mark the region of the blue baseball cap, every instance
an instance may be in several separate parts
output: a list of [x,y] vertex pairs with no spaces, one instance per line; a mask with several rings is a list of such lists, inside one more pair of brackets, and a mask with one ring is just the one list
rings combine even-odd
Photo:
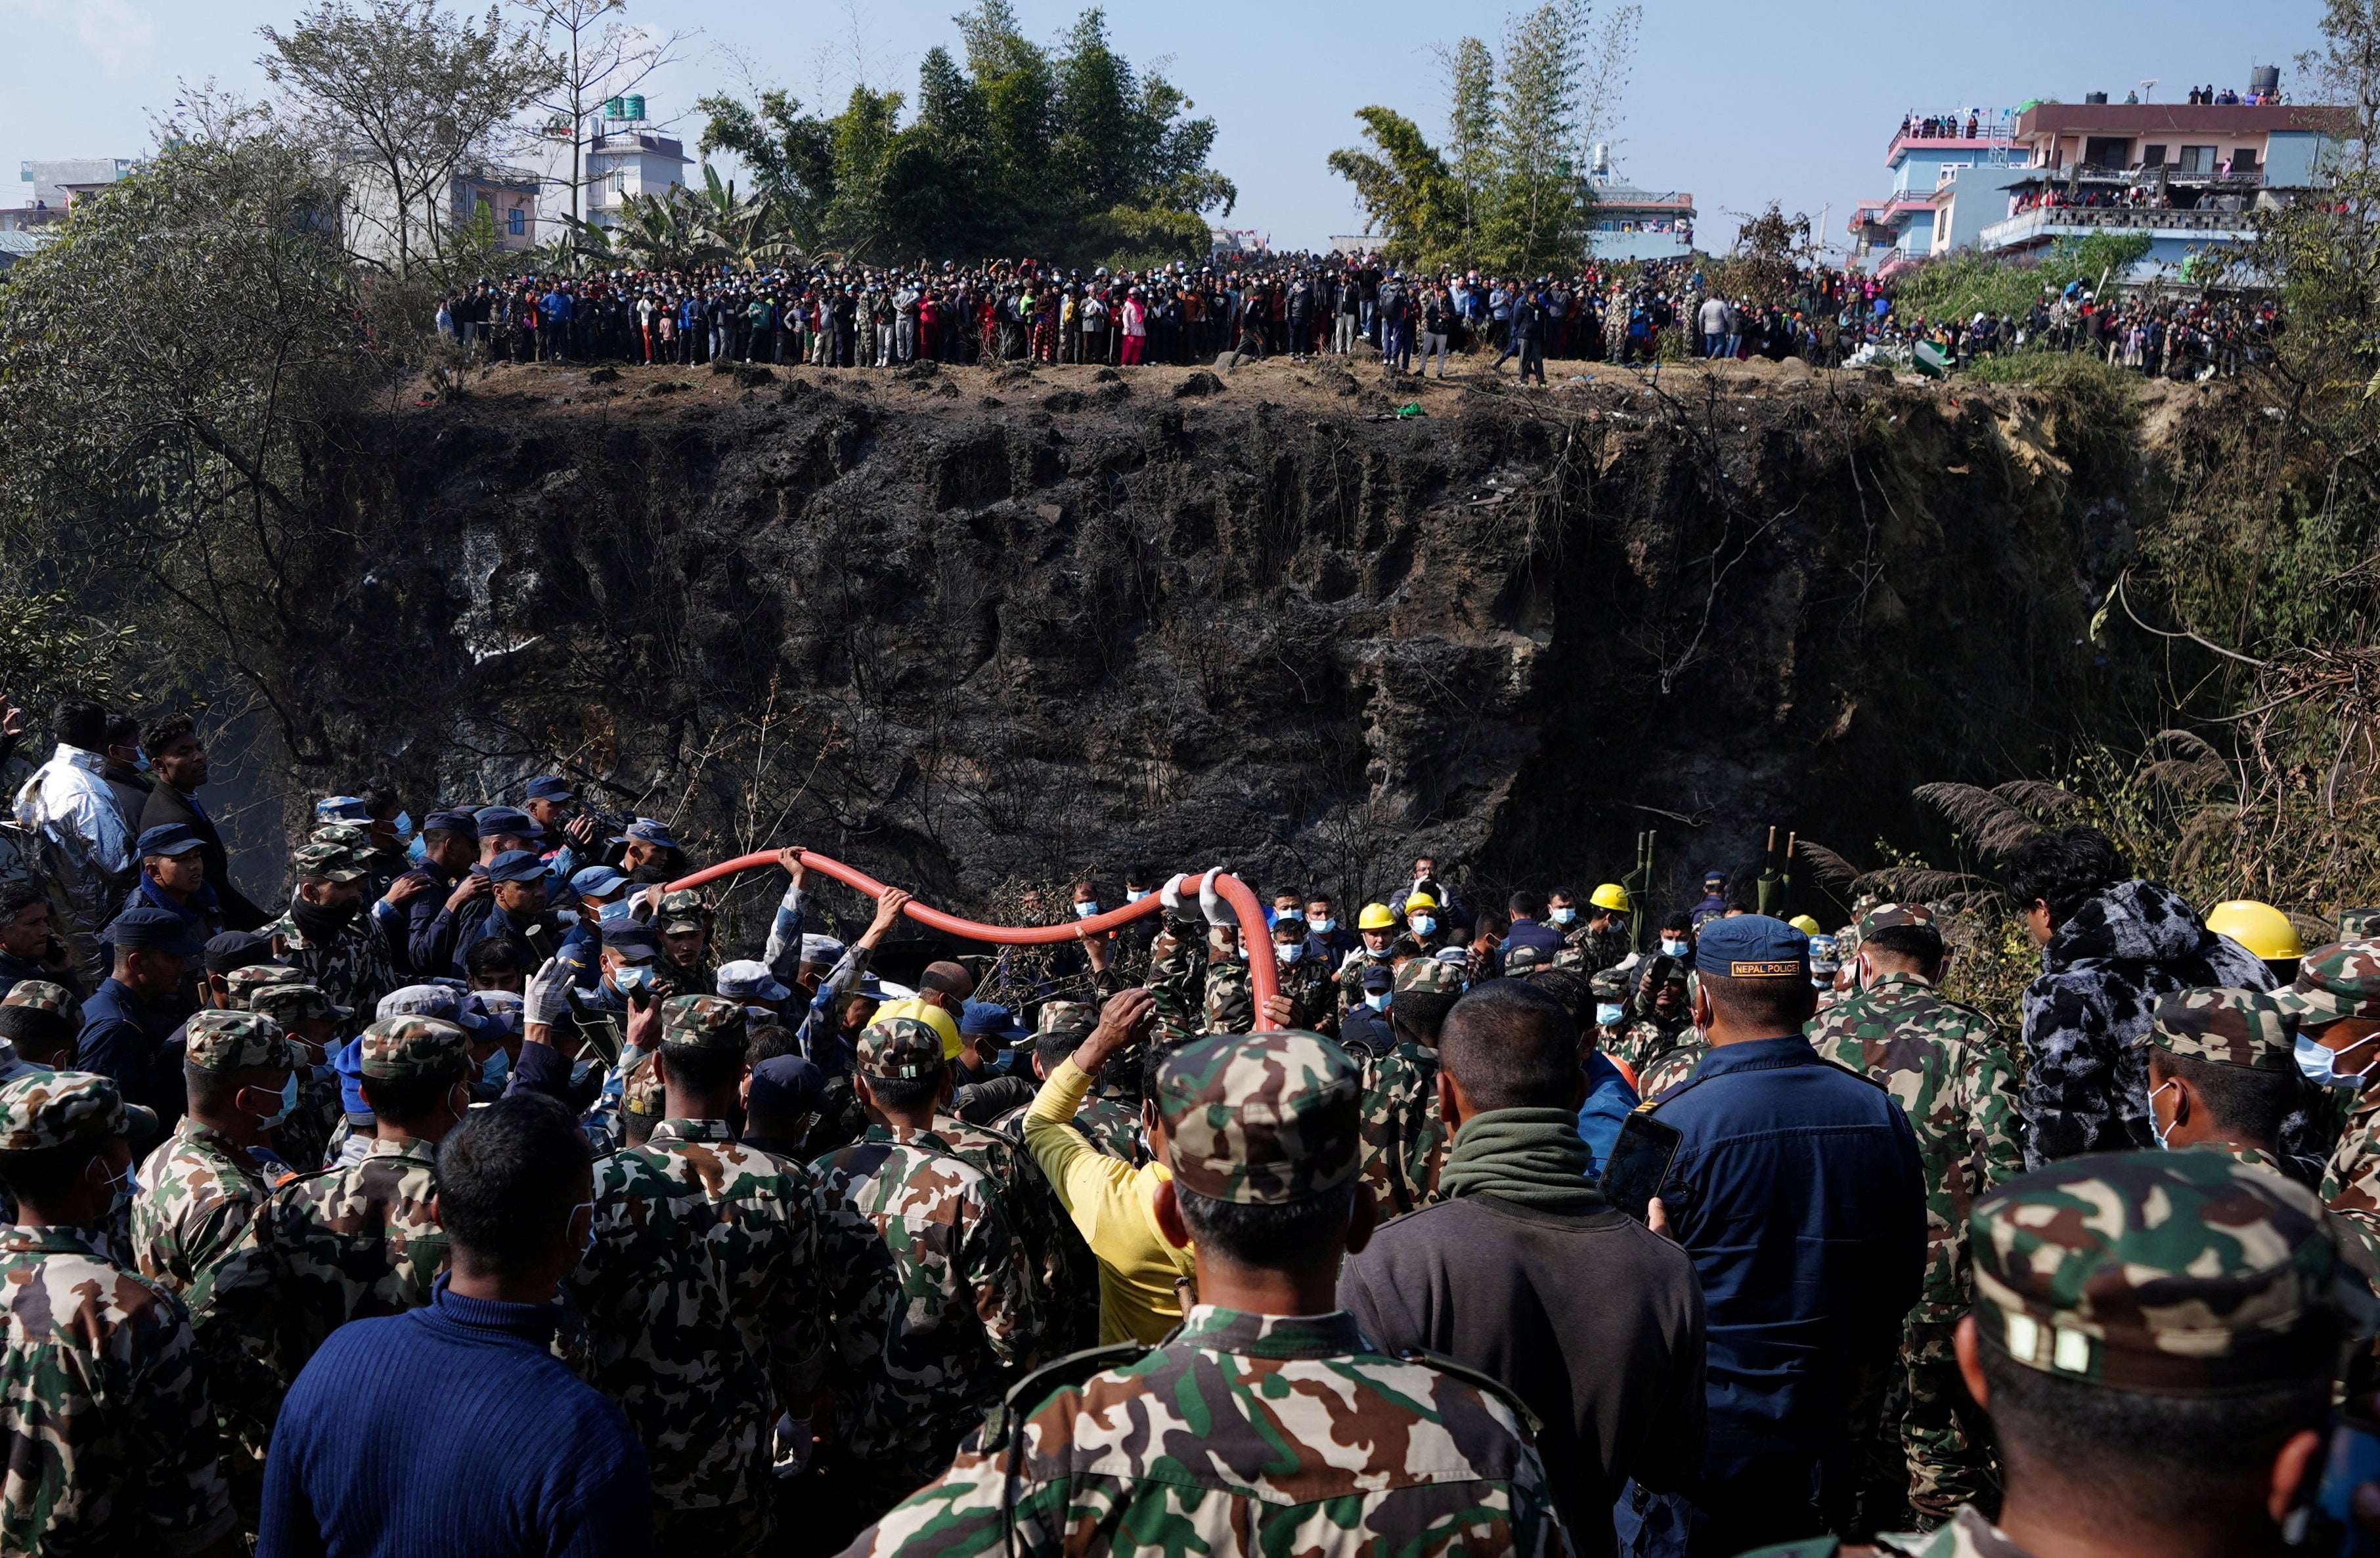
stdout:
[[626,876],[613,867],[599,864],[583,867],[569,878],[570,888],[581,897],[607,900],[626,884]]
[[118,949],[162,951],[195,960],[203,957],[204,946],[189,935],[183,916],[164,909],[142,907],[127,910],[107,926],[103,939]]
[[805,1115],[818,1107],[827,1080],[820,1068],[801,1057],[786,1055],[767,1058],[751,1069],[749,1092],[747,1102],[747,1111],[774,1109],[787,1115]]
[[448,809],[429,813],[424,823],[424,831],[437,830],[476,836],[480,826],[477,816],[468,810]]
[[628,839],[663,848],[678,848],[677,842],[663,825],[652,819],[640,817],[632,822],[625,830],[625,836]]
[[478,1030],[488,1020],[468,1004],[468,993],[450,987],[445,983],[423,983],[399,987],[380,998],[373,1015],[381,1021],[399,1016],[418,1015],[447,1021],[468,1030]]
[[541,831],[526,813],[516,808],[493,805],[479,812],[476,818],[476,835],[483,839],[504,835],[535,837]]
[[959,1026],[961,1033],[997,1036],[1013,1042],[1031,1038],[1031,1032],[1021,1024],[1006,1007],[993,1003],[968,1000],[964,1003]]
[[343,1111],[354,1124],[357,1120],[370,1122],[374,1117],[373,1110],[361,1091],[361,1036],[358,1035],[340,1049],[332,1063],[339,1080]]
[[660,939],[650,924],[629,918],[624,918],[605,924],[602,928],[603,946],[631,953],[641,952],[650,957],[659,958],[662,950]]
[[1779,920],[1755,913],[1706,920],[1694,951],[1694,964],[1699,973],[1726,978],[1808,978],[1809,939],[1804,933]]
[[553,802],[571,802],[577,799],[575,793],[565,780],[556,776],[540,776],[528,781],[525,794],[528,800]]
[[546,873],[546,868],[540,856],[527,850],[511,850],[501,852],[486,864],[485,871],[490,880],[496,883],[527,881],[541,878]]
[[203,842],[195,830],[186,824],[168,824],[148,828],[140,833],[134,846],[135,858],[153,856],[175,856],[202,848]]

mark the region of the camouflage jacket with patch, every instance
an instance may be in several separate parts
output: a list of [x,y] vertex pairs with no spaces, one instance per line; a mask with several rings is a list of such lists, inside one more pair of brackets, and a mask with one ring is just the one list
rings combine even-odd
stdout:
[[398,986],[386,933],[380,922],[369,912],[358,912],[331,942],[321,946],[308,940],[289,915],[268,929],[281,936],[290,958],[334,1005],[349,1007],[359,1013],[370,1014],[382,997]]
[[[933,1477],[999,1395],[1035,1339],[1024,1254],[1002,1213],[1000,1188],[990,1176],[963,1159],[937,1131],[903,1134],[875,1125],[862,1140],[814,1164],[822,1216],[875,1236],[881,1255],[860,1271],[845,1272],[836,1310],[866,1321],[839,1328],[837,1346],[844,1375],[856,1383],[855,1398],[840,1403],[841,1440],[852,1455],[880,1474],[899,1470],[918,1481]],[[857,1289],[863,1277],[876,1286],[873,1295]]]
[[2319,1195],[2375,1261],[2380,1262],[2380,1087],[2347,1095],[2351,1101],[2337,1146],[2330,1158],[2319,1188]]
[[1916,1134],[1927,1190],[1928,1265],[1921,1303],[1926,1320],[1955,1319],[1973,1301],[1966,1221],[1970,1205],[1988,1190],[2024,1172],[2015,1068],[1995,1024],[1981,1012],[1942,997],[1928,980],[1912,972],[1893,972],[1820,1015],[1812,1027],[1811,1042],[1819,1054],[1885,1086],[1909,1117]]
[[1166,1346],[1050,1395],[1007,1430],[1023,1437],[1013,1480],[1007,1444],[969,1440],[947,1472],[892,1509],[850,1550],[856,1553],[972,1558],[1002,1551],[1007,1509],[1014,1507],[1014,1552],[1039,1555],[1135,1550],[1210,1555],[1294,1553],[1304,1558],[1374,1553],[1557,1554],[1567,1551],[1538,1455],[1506,1400],[1424,1363],[1401,1361],[1374,1351],[1344,1312],[1291,1319],[1197,1306]]
[[564,1285],[588,1326],[587,1378],[622,1407],[644,1445],[656,1504],[668,1511],[738,1505],[767,1496],[775,1413],[787,1404],[799,1408],[820,1379],[827,1339],[818,1209],[810,1176],[799,1164],[736,1143],[724,1121],[664,1119],[645,1144],[607,1156],[596,1164],[594,1233],[589,1252]]
[[1019,1136],[967,1123],[947,1113],[936,1116],[931,1131],[957,1156],[992,1180],[1004,1218],[1018,1245],[1025,1279],[1024,1333],[1018,1343],[1018,1360],[1026,1367],[1097,1344],[1098,1335],[1098,1270],[1095,1257]]
[[232,1529],[235,1517],[218,1465],[216,1427],[183,1305],[171,1293],[113,1264],[88,1233],[61,1226],[17,1226],[0,1230],[0,1290],[7,1294],[7,1332],[0,1366],[6,1376],[0,1428],[7,1442],[7,1476],[0,1510],[0,1550],[11,1553],[186,1555],[206,1548]]
[[1364,1081],[1359,1128],[1361,1172],[1376,1196],[1383,1218],[1403,1214],[1441,1199],[1438,1187],[1449,1142],[1438,1099],[1439,1056],[1437,1050],[1402,1040],[1379,1056],[1361,1058]]

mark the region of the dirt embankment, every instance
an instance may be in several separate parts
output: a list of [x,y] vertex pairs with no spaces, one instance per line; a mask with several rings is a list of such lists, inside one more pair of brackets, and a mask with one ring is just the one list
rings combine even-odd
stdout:
[[2121,678],[2086,640],[2088,617],[2128,547],[2139,461],[2054,398],[1772,368],[1646,372],[1556,363],[1547,393],[1477,375],[1431,382],[1279,360],[1224,376],[1172,368],[917,371],[498,368],[404,418],[398,477],[362,519],[368,564],[326,617],[354,624],[307,669],[325,734],[356,774],[394,770],[417,792],[469,800],[562,760],[610,809],[676,817],[708,852],[797,839],[952,900],[980,901],[1002,881],[1228,863],[1267,886],[1319,883],[1350,897],[1390,882],[1415,848],[1463,862],[1483,892],[1520,880],[1592,882],[1624,870],[1638,829],[1660,829],[1665,876],[1737,858],[1768,824],[1858,844],[1906,822],[1912,783],[2023,767]]

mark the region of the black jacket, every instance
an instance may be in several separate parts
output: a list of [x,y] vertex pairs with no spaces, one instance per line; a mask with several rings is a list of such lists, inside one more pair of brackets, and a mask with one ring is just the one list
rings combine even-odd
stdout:
[[214,824],[172,786],[162,781],[153,784],[140,819],[140,831],[175,823],[189,827],[200,839],[206,882],[214,888],[226,930],[254,931],[275,918],[247,899],[232,883],[228,875],[227,853]]

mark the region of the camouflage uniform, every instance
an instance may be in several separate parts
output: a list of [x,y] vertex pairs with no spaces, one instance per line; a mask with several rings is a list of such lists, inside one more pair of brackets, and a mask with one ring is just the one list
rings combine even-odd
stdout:
[[[1087,1095],[1070,1123],[1095,1150],[1137,1166],[1148,1160],[1148,1150],[1141,1130],[1138,1112],[1120,1100],[1102,1092]],[[1088,1036],[1096,1024],[1096,1011],[1087,1002],[1050,1001],[1041,1007],[1036,1024],[1037,1037],[1061,1033],[1079,1042]],[[1024,1118],[1032,1106],[1029,1101],[992,1119],[988,1129],[1015,1142],[1021,1142]],[[1132,1067],[1117,1063],[1106,1069],[1120,1082]]]
[[1577,949],[1584,954],[1584,971],[1591,974],[1615,966],[1624,960],[1633,949],[1633,938],[1623,917],[1615,915],[1603,930],[1597,930],[1589,924],[1581,924],[1564,936],[1565,947]]
[[1007,1226],[1017,1241],[1025,1282],[1024,1307],[1027,1323],[1019,1340],[1020,1358],[1027,1366],[1096,1344],[1098,1334],[1098,1279],[1096,1260],[1020,1138],[970,1124],[945,1111],[936,1114],[931,1129],[946,1149],[991,1180]]
[[[863,1140],[813,1164],[821,1217],[875,1240],[880,1258],[839,1274],[838,1314],[868,1317],[868,1323],[838,1327],[837,1347],[844,1371],[859,1388],[839,1403],[840,1451],[853,1457],[872,1514],[935,1476],[1000,1395],[1014,1368],[1036,1344],[1025,1250],[1008,1226],[999,1184],[955,1152],[939,1130],[898,1132],[878,1124]],[[863,1076],[888,1081],[940,1074],[942,1061],[940,1037],[920,1021],[897,1018],[874,1021],[858,1036],[856,1066]]]
[[[385,932],[366,903],[360,907],[333,939],[323,946],[311,943],[297,926],[294,916],[285,916],[274,929],[283,936],[285,948],[302,973],[335,1004],[367,1011],[398,984]],[[334,843],[310,843],[293,855],[293,866],[300,876],[319,876],[340,883],[360,881],[369,874],[363,851]]]
[[[360,1162],[293,1178],[275,1190],[217,1273],[215,1302],[242,1331],[251,1350],[263,1352],[284,1391],[332,1332],[351,1320],[391,1315],[427,1306],[448,1261],[447,1238],[432,1215],[435,1144],[417,1138],[374,1139]],[[462,1029],[434,1019],[401,1015],[372,1023],[360,1037],[360,1068],[365,1079],[467,1078],[468,1059]],[[270,1422],[278,1407],[243,1401],[237,1405]]]
[[[1996,1026],[1982,1012],[1942,997],[1928,979],[1912,972],[1890,972],[1816,1017],[1810,1038],[1818,1054],[1884,1086],[1909,1117],[1918,1142],[1927,1195],[1927,1270],[1921,1296],[1905,1322],[1893,1397],[1907,1396],[1897,1436],[1907,1467],[1910,1504],[1928,1526],[1946,1520],[1958,1506],[1983,1497],[1995,1483],[1987,1439],[1957,1371],[1951,1332],[1972,1304],[1972,1275],[1965,1230],[1970,1205],[1983,1192],[2023,1171],[2014,1066]],[[1864,937],[1889,926],[1933,924],[1933,914],[1922,904],[1876,906],[1859,924]]]
[[[1359,1110],[1360,1173],[1373,1190],[1383,1216],[1401,1215],[1442,1199],[1438,1186],[1450,1140],[1440,1115],[1437,1085],[1438,1050],[1401,1038],[1390,1049],[1362,1061],[1363,1091]],[[1409,992],[1427,997],[1450,996],[1460,991],[1460,972],[1431,958],[1412,959],[1398,971],[1391,1006]]]
[[[564,1286],[588,1322],[589,1381],[620,1404],[638,1433],[651,1472],[659,1546],[720,1555],[748,1553],[769,1538],[772,1423],[781,1405],[806,1403],[825,1362],[826,1322],[819,1294],[822,1260],[813,1185],[801,1165],[737,1144],[724,1120],[663,1119],[644,1146],[623,1150],[597,1163],[593,1244]],[[747,1036],[743,1005],[716,996],[687,996],[664,1003],[663,1059],[678,1046],[743,1051]]]
[[2338,938],[2340,942],[2370,939],[2380,935],[2380,908],[2350,908],[2340,910],[2338,918]]
[[[699,892],[693,888],[661,894],[652,921],[655,933],[665,936],[709,930],[710,922]],[[682,982],[681,988],[708,989],[716,985],[717,959],[710,938],[706,936],[701,954],[691,969],[668,962],[666,953],[659,965],[666,976]]]
[[299,1061],[298,1099],[293,1111],[275,1130],[275,1146],[283,1158],[297,1170],[310,1172],[325,1164],[333,1133],[340,1124],[343,1114],[338,1077],[325,1056],[319,1063],[307,1060],[310,1046],[301,1046],[292,1032],[296,1023],[320,1019],[344,1024],[353,1014],[348,1008],[334,1006],[318,987],[300,982],[283,982],[262,986],[248,998],[248,1008],[270,1017],[282,1025]]
[[[2346,1222],[2374,1261],[2380,1261],[2380,1064],[2370,1057],[2380,1051],[2380,1039],[2364,1044],[2350,1069],[2361,1070],[2367,1080],[2362,1089],[2322,1089],[2313,1107],[2340,1124],[2337,1143],[2321,1181],[2320,1193],[2332,1211]],[[2304,1033],[2346,1019],[2380,1019],[2380,941],[2335,943],[2306,953],[2294,984],[2271,994],[2276,1006]]]
[[[8,1473],[0,1509],[0,1549],[11,1553],[190,1554],[211,1546],[234,1529],[235,1516],[217,1462],[214,1418],[184,1306],[169,1290],[137,1277],[111,1261],[91,1231],[60,1226],[20,1226],[0,1230],[0,1291],[6,1293],[6,1347],[0,1350],[0,1435],[5,1435]],[[125,1135],[132,1123],[111,1081],[86,1073],[38,1071],[0,1086],[0,1156]]]
[[[1197,1305],[1166,1345],[1053,1392],[1030,1381],[1015,1393],[1021,1411],[996,1414],[939,1479],[908,1498],[854,1545],[853,1552],[963,1555],[1151,1550],[1170,1553],[1293,1552],[1310,1558],[1363,1552],[1555,1553],[1565,1550],[1536,1450],[1503,1392],[1416,1358],[1398,1360],[1373,1350],[1345,1313],[1288,1318]],[[1160,1090],[1178,1185],[1199,1195],[1242,1203],[1286,1204],[1339,1190],[1356,1180],[1359,1079],[1346,1053],[1317,1034],[1294,1033],[1196,1040],[1169,1061]]]
[[1638,1088],[1641,1098],[1651,1099],[1690,1078],[1701,1061],[1710,1051],[1710,1045],[1698,1039],[1690,1039],[1667,1050],[1639,1072]]
[[1363,987],[1363,977],[1367,969],[1389,960],[1386,953],[1375,956],[1365,950],[1360,950],[1344,960],[1333,976],[1338,1012],[1342,1016],[1353,1008],[1365,1002],[1366,993]]
[[[2375,1301],[2344,1259],[2334,1223],[2303,1187],[2213,1153],[2149,1151],[2095,1155],[2061,1162],[1996,1190],[1976,1204],[1971,1221],[1979,1346],[1998,1348],[2015,1362],[2080,1385],[2186,1398],[2215,1395],[2319,1373],[2336,1358],[2338,1335],[2369,1335]],[[1877,1551],[1914,1558],[2028,1558],[2028,1553],[1968,1505],[1936,1534],[1879,1537]],[[1836,1544],[1825,1540],[1766,1548],[1745,1558],[1831,1558]]]
[[1649,1069],[1692,1037],[1691,1015],[1682,1012],[1674,1018],[1664,1018],[1649,1012],[1627,1021],[1617,1040],[1605,1049],[1613,1059],[1624,1061],[1637,1071],[1641,1082]]

